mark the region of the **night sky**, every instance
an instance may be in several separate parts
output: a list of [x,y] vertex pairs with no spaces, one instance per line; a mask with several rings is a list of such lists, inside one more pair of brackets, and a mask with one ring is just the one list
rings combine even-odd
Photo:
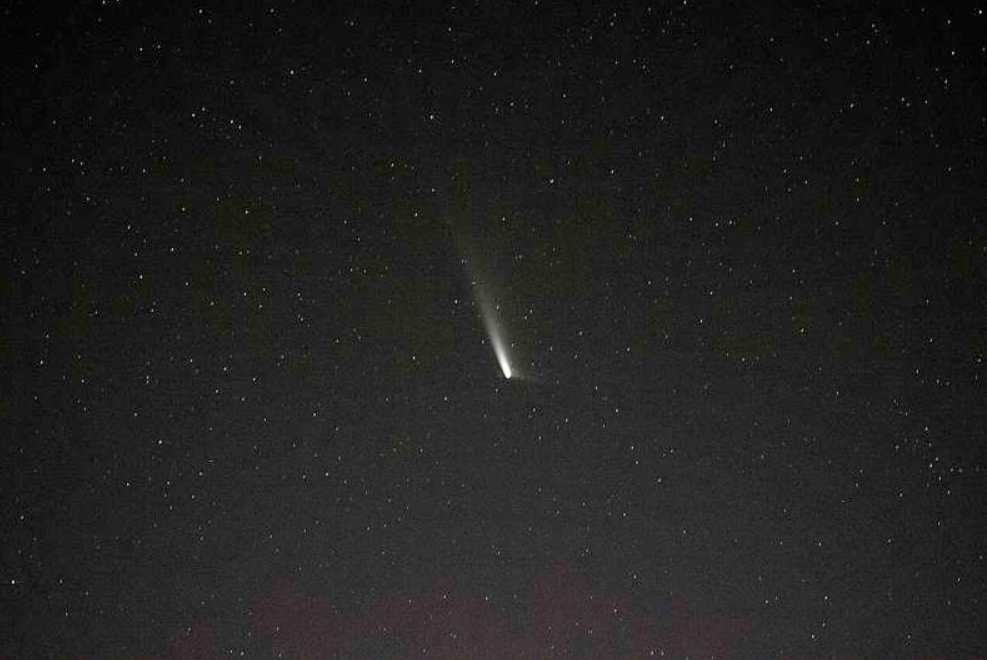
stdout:
[[4,660],[522,658],[975,658],[987,656],[979,623],[986,602],[987,246],[984,3],[953,10],[854,3],[695,3],[627,7],[550,2],[390,3],[5,3],[3,8],[0,419],[0,654]]

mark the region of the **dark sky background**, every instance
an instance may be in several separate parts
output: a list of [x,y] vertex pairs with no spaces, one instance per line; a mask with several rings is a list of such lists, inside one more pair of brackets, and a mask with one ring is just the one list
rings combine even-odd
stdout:
[[[953,10],[835,2],[802,9],[778,2],[594,6],[584,3],[113,3],[4,3],[2,21],[2,395],[0,403],[0,657],[12,659],[263,658],[975,658],[987,655],[979,624],[985,602],[985,391],[987,339],[984,3]],[[502,377],[479,312],[485,295],[522,379]]]

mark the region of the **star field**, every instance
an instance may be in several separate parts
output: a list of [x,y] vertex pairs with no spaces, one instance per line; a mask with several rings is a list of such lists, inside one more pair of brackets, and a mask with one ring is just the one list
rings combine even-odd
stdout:
[[0,658],[870,658],[981,658],[987,653],[978,613],[984,609],[987,254],[984,201],[985,8],[975,3],[954,10],[840,3],[804,9],[773,1],[735,7],[686,2],[625,6],[548,3],[339,3],[143,5],[102,1],[57,11],[43,4],[8,4],[3,10],[2,190],[4,203],[0,424]]

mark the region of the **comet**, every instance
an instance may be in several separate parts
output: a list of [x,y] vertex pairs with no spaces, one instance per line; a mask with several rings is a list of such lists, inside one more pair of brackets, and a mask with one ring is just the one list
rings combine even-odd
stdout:
[[474,241],[466,230],[454,230],[455,239],[461,255],[461,263],[464,267],[469,280],[474,299],[479,309],[482,322],[502,375],[508,380],[519,379],[524,380],[523,374],[512,368],[510,355],[508,350],[511,345],[507,338],[503,329],[500,306],[496,303],[494,282],[486,278],[486,269],[472,259],[473,255],[483,253],[474,246]]
[[494,321],[490,320],[486,312],[484,313],[486,329],[498,363],[505,378],[509,380],[512,376],[512,372],[505,344]]
[[490,302],[481,290],[478,295],[483,323],[501,371],[506,379],[510,380],[513,374],[507,349],[507,344],[498,326],[497,320],[497,307]]

